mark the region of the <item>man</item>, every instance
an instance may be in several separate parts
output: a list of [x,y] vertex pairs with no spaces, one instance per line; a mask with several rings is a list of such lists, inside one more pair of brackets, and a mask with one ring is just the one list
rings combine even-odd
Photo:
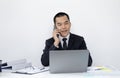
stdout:
[[[53,37],[47,40],[46,39],[46,44],[44,49],[43,52],[41,59],[42,64],[45,66],[49,66],[49,51],[52,50],[83,50],[87,49],[86,44],[83,37],[70,33],[71,24],[70,19],[68,15],[69,14],[67,14],[63,12],[60,12],[56,14],[53,20],[54,20],[54,26]],[[91,66],[92,64],[92,59],[90,55],[90,54],[89,52],[89,57],[88,66]],[[79,63],[79,58],[78,61]]]

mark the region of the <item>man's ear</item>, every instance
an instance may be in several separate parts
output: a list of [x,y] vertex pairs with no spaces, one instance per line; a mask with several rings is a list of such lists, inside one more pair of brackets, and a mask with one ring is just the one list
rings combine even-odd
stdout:
[[70,23],[70,28],[71,26],[71,21]]

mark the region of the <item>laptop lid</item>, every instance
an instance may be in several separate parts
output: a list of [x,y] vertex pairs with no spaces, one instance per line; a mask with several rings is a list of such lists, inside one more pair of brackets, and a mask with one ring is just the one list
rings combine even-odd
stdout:
[[69,73],[82,72],[86,72],[87,70],[88,63],[89,51],[87,50],[53,50],[55,51],[50,51],[49,57],[50,55],[49,59],[50,58],[49,60],[50,64],[50,72],[53,73]]

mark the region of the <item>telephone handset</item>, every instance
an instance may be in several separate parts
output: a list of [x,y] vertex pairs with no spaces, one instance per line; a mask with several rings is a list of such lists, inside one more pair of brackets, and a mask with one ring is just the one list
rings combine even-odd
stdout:
[[[59,39],[59,35],[60,35],[58,32],[57,36]],[[54,27],[54,30],[57,29],[55,25]]]
[[59,38],[59,34],[57,34],[58,39]]

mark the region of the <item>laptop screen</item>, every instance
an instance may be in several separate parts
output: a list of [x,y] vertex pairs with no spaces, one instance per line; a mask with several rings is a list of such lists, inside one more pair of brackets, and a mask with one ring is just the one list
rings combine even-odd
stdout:
[[86,72],[87,71],[88,61],[89,51],[87,50],[53,50],[55,51],[50,51],[50,60],[49,58],[50,66],[50,72],[53,73],[67,73],[82,72]]

